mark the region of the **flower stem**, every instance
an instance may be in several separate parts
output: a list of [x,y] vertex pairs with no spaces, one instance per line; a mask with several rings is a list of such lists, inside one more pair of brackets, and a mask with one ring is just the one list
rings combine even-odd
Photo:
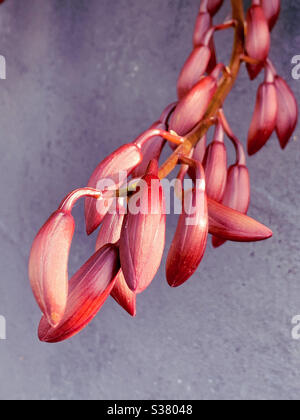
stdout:
[[178,162],[178,154],[188,155],[191,150],[206,133],[212,124],[212,120],[216,115],[218,111],[223,105],[227,97],[234,85],[238,76],[241,64],[240,56],[244,54],[244,11],[243,0],[231,0],[232,10],[232,19],[236,21],[234,42],[232,56],[230,64],[230,75],[225,74],[220,82],[219,87],[207,110],[206,114],[201,122],[197,125],[195,129],[185,137],[185,140],[161,167],[159,173],[159,177],[162,179],[172,172]]

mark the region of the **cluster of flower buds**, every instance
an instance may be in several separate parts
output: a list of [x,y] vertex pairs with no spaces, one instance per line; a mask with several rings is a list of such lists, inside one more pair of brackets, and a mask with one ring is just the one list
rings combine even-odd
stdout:
[[[223,80],[231,77],[230,69],[218,62],[214,42],[214,31],[235,27],[238,23],[232,20],[214,27],[213,20],[224,0],[202,0],[194,34],[194,48],[183,68],[178,81],[178,101],[166,107],[158,121],[153,124],[134,141],[121,147],[103,160],[93,172],[86,187],[70,193],[38,233],[32,247],[29,264],[29,276],[34,295],[43,314],[39,329],[39,340],[51,343],[62,341],[75,335],[93,319],[110,295],[131,316],[136,316],[138,296],[150,286],[160,266],[165,248],[166,222],[166,197],[161,181],[164,176],[159,169],[159,161],[165,144],[169,143],[174,150],[170,160],[180,167],[175,190],[182,202],[182,210],[166,262],[166,279],[171,288],[181,286],[196,273],[206,251],[209,233],[216,249],[227,241],[248,242],[265,240],[272,236],[271,230],[247,215],[250,202],[250,180],[244,147],[230,127],[222,107],[218,106],[214,116],[207,121],[207,114]],[[250,155],[258,151],[276,129],[282,148],[286,146],[296,126],[298,114],[295,98],[284,80],[278,76],[268,56],[270,48],[270,32],[277,20],[280,8],[280,0],[254,0],[247,15],[246,35],[243,39],[245,50],[240,59],[246,61],[251,78],[255,78],[264,67],[265,79],[258,91],[256,107],[248,138],[248,150]],[[85,199],[86,229],[88,236],[98,229],[95,253],[69,281],[68,275],[68,260],[75,227],[75,222],[71,213],[74,205],[81,198]],[[215,126],[212,143],[208,144],[208,137],[205,132],[195,140],[196,128],[204,122]],[[229,166],[225,137],[230,140],[236,151],[236,162]],[[193,188],[186,189],[186,180]]]

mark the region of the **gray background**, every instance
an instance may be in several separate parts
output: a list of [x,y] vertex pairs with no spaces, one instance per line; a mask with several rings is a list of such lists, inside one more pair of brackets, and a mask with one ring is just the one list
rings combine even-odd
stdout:
[[[85,331],[68,342],[56,345],[40,344],[35,336],[40,314],[32,296],[27,277],[27,260],[32,241],[38,229],[67,192],[86,183],[92,170],[103,157],[123,143],[133,139],[156,119],[166,104],[175,99],[175,85],[179,70],[190,50],[193,27],[199,0],[8,0],[0,9],[0,51],[7,59],[8,79],[0,82],[1,113],[0,186],[1,199],[0,218],[0,313],[7,318],[7,341],[0,341],[0,399],[7,399],[190,399],[298,399],[300,395],[300,343],[291,339],[291,318],[300,312],[299,206],[300,202],[299,130],[285,152],[281,152],[275,136],[262,152],[249,160],[252,184],[252,204],[249,213],[274,229],[274,239],[258,244],[228,244],[216,252],[209,247],[206,257],[196,275],[182,288],[171,290],[164,279],[164,264],[149,290],[139,298],[137,319],[131,319],[110,299],[97,318]],[[281,74],[287,78],[299,99],[300,82],[291,80],[291,57],[299,53],[300,29],[300,3],[295,0],[284,1],[281,20],[273,35],[272,56]],[[244,69],[226,108],[229,118],[237,134],[245,141],[254,104],[256,83],[250,84]],[[77,222],[77,230],[72,251],[70,273],[74,272],[92,252],[95,238],[85,238],[81,202],[74,212]],[[231,47],[231,31],[217,38],[223,60]],[[176,216],[168,219],[168,247],[176,224]],[[228,0],[219,18],[226,17],[230,5]]]

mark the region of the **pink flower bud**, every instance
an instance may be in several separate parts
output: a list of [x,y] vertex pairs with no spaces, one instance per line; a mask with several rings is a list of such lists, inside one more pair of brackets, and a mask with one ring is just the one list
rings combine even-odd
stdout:
[[184,98],[180,101],[170,119],[169,128],[181,136],[184,136],[190,132],[201,120],[204,116],[211,101],[218,87],[218,78],[224,66],[220,64],[215,69],[211,75],[201,79]]
[[[227,182],[225,191],[222,202],[223,205],[238,211],[243,214],[247,214],[250,202],[250,183],[249,172],[246,166],[237,164],[231,166],[228,170]],[[213,246],[216,247],[221,246],[225,241],[215,237],[213,237]]]
[[280,0],[261,0],[261,5],[263,9],[264,13],[269,25],[270,31],[272,30],[277,22],[278,18],[280,14],[281,6]]
[[298,105],[294,95],[290,88],[285,81],[281,77],[277,76],[275,79],[275,85],[277,94],[278,102],[278,112],[277,116],[276,129],[277,133],[282,149],[285,148],[295,129],[297,125],[298,119]]
[[[126,209],[119,203],[115,211],[111,215],[110,213],[106,215],[100,228],[98,237],[96,245],[96,250],[100,249],[104,246],[111,243],[116,243],[120,240],[121,231],[124,219],[126,213]],[[117,277],[115,285],[111,293],[111,295],[119,305],[125,309],[131,316],[136,316],[136,294],[129,289],[123,275],[122,271],[121,269]]]
[[209,228],[209,233],[222,239],[239,242],[254,242],[264,240],[272,237],[272,231],[265,226],[244,214],[223,205],[215,201],[208,198]]
[[204,45],[202,45],[195,48],[187,60],[180,74],[177,85],[178,98],[181,99],[197,84],[206,71],[211,57],[211,51],[209,47]]
[[[117,190],[126,180],[131,173],[142,161],[143,157],[138,146],[134,144],[128,144],[121,147],[101,162],[93,173],[88,183],[89,187],[101,190],[103,187],[102,182],[105,180],[109,181],[109,186],[106,187],[110,190]],[[88,235],[94,232],[98,227],[107,213],[114,199],[103,200],[98,202],[90,198],[86,198],[85,207],[86,228]]]
[[208,233],[208,218],[207,197],[205,191],[205,178],[204,171],[200,163],[197,170],[197,180],[195,184],[195,188],[184,195],[183,204],[183,209],[171,247],[168,256],[166,269],[167,281],[171,287],[178,287],[188,280],[196,271],[204,255],[206,249]]
[[75,223],[71,213],[59,210],[54,213],[40,230],[33,243],[29,260],[29,278],[33,292],[41,310],[45,315],[49,323],[54,326],[58,325],[64,314],[67,302],[68,288],[68,262],[70,249],[74,233]]
[[207,196],[216,201],[219,202],[222,200],[224,193],[226,185],[227,173],[227,153],[226,148],[224,142],[224,131],[222,125],[219,123],[216,129],[214,139],[207,149],[206,154],[204,160],[204,164],[206,180],[206,190]]
[[[132,173],[132,178],[139,178],[145,175],[147,169],[149,165],[150,161],[154,159],[159,160],[164,146],[166,142],[163,138],[158,136],[151,138],[148,142],[144,143],[141,149],[142,154],[143,158],[142,162],[136,167]],[[156,128],[166,130],[166,125],[162,123],[157,123],[152,126],[152,128]],[[173,147],[176,148],[176,146]]]
[[212,28],[213,24],[211,16],[208,12],[200,12],[197,17],[194,33],[194,36],[193,41],[194,47],[198,47],[198,46],[203,44],[203,41],[206,36],[207,32]]
[[270,33],[267,20],[265,16],[262,8],[259,4],[259,0],[257,0],[257,4],[252,5],[249,10],[247,14],[247,32],[246,39],[245,43],[248,56],[261,62],[261,64],[255,65],[248,64],[247,66],[250,77],[253,81],[262,69],[267,58],[270,50],[270,45],[271,41],[270,37]]
[[263,84],[261,84],[258,90],[254,114],[250,127],[248,137],[248,151],[249,155],[253,155],[263,147],[269,139],[275,129],[278,115],[278,107],[277,94],[274,82],[274,77],[268,72],[268,76]]
[[120,269],[119,255],[117,247],[113,245],[108,245],[96,252],[81,268],[70,281],[70,287],[67,305],[64,317],[58,326],[54,328],[50,326],[45,317],[41,321],[39,328],[39,339],[44,342],[53,343],[60,342],[72,337],[86,327],[96,315],[110,294],[115,284],[116,276]]
[[219,10],[223,4],[223,1],[225,0],[208,0],[208,10],[209,12],[212,16],[216,14]]
[[[130,289],[137,293],[141,293],[149,286],[156,274],[160,265],[164,251],[166,222],[164,193],[158,177],[158,165],[157,161],[152,161],[149,166],[147,173],[143,178],[139,185],[139,192],[134,195],[129,201],[129,209],[128,213],[125,217],[120,240],[120,254],[122,270],[126,281]],[[135,203],[139,203],[139,211],[134,212],[133,207]]]

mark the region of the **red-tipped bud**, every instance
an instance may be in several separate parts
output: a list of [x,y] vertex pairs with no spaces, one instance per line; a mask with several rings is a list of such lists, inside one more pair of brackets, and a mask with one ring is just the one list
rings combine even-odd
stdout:
[[263,8],[259,5],[254,4],[249,10],[247,16],[247,26],[246,45],[246,49],[248,56],[261,62],[261,64],[254,65],[250,64],[247,65],[248,70],[251,80],[255,79],[262,69],[267,58],[270,50],[270,45],[271,41],[270,37],[270,33],[267,20],[264,14]]
[[261,4],[266,18],[268,22],[270,30],[272,30],[277,22],[278,18],[280,14],[281,7],[281,3],[280,0],[261,0]]
[[278,112],[277,116],[276,129],[277,133],[282,149],[285,148],[293,133],[296,127],[298,120],[298,105],[296,101],[295,97],[292,91],[285,81],[280,77],[278,75],[275,79],[275,85],[277,94],[278,102]]
[[272,231],[265,226],[244,214],[223,205],[213,200],[208,199],[209,225],[209,233],[222,239],[239,242],[254,242],[264,240],[272,237]]
[[213,142],[208,146],[204,160],[204,164],[206,180],[206,188],[207,196],[218,202],[222,200],[224,193],[226,185],[227,173],[227,153],[226,148],[224,142],[224,131],[222,125],[219,123],[217,127]]
[[278,105],[276,88],[273,82],[266,81],[258,88],[257,98],[253,118],[250,127],[248,137],[248,151],[249,155],[253,155],[263,147],[269,139],[275,129],[278,115]]
[[184,98],[180,101],[170,119],[169,128],[181,136],[184,136],[190,132],[201,120],[205,114],[210,103],[217,89],[218,83],[218,78],[223,67],[220,63],[215,69],[211,75],[201,79]]
[[[104,246],[111,243],[116,243],[120,240],[121,231],[124,219],[126,213],[126,209],[119,203],[115,211],[106,215],[101,226],[98,237],[96,245],[96,250],[100,249]],[[123,275],[121,269],[117,277],[115,285],[111,293],[111,295],[119,305],[125,309],[130,315],[135,316],[136,314],[136,294],[129,289]]]
[[199,81],[206,71],[211,57],[211,50],[208,46],[202,45],[195,48],[187,60],[180,74],[177,85],[177,90],[179,99],[182,99]]
[[81,268],[70,281],[70,287],[67,306],[64,317],[58,326],[54,328],[49,325],[46,318],[42,318],[39,328],[39,339],[44,342],[55,343],[63,341],[73,336],[78,333],[90,323],[102,306],[110,294],[112,289],[115,284],[116,276],[120,269],[119,255],[117,247],[113,245],[103,247],[93,255]]
[[[97,189],[101,191],[106,190],[117,190],[126,180],[131,173],[142,161],[143,156],[138,146],[134,144],[128,144],[121,147],[101,162],[93,173],[88,183],[89,187]],[[86,228],[88,235],[94,232],[98,227],[107,213],[113,201],[113,198],[96,202],[92,198],[87,198],[85,204],[85,208]]]
[[157,161],[152,161],[149,166],[148,171],[139,184],[139,191],[129,200],[128,207],[128,213],[125,218],[121,234],[120,245],[120,250],[121,264],[124,276],[129,288],[137,293],[141,293],[149,286],[156,274],[160,265],[164,250],[166,222],[164,193],[158,177],[158,165]]
[[29,260],[29,277],[34,295],[42,311],[51,325],[56,326],[61,320],[64,314],[66,308],[68,292],[68,262],[70,249],[74,233],[75,223],[71,213],[59,210],[54,213],[40,230],[33,243]]
[[[194,149],[192,156],[193,160],[202,164],[206,153],[207,141],[207,135],[204,135],[204,136],[198,143]],[[189,166],[188,169],[188,173],[191,179],[195,181],[196,177],[195,169],[193,166]]]
[[[246,166],[237,164],[235,164],[228,169],[227,183],[225,191],[222,202],[223,205],[238,211],[243,214],[247,214],[250,202],[250,181],[249,172]],[[225,241],[215,237],[213,237],[213,246],[216,247],[221,246]]]
[[185,193],[183,201],[183,209],[171,247],[168,256],[167,261],[166,272],[168,284],[172,287],[178,287],[188,280],[196,271],[204,255],[207,246],[208,228],[208,218],[207,197],[205,191],[205,180],[204,171],[201,164],[198,164],[197,175],[197,179],[194,190]]
[[[143,157],[141,164],[136,167],[132,173],[132,178],[139,178],[145,175],[147,169],[149,165],[150,161],[154,159],[159,160],[164,146],[166,141],[162,138],[158,136],[152,138],[146,142],[142,145],[141,150]],[[166,130],[166,125],[162,123],[157,123],[152,126],[152,128],[156,128]],[[175,144],[174,148],[178,147]]]
[[208,9],[209,13],[213,16],[217,13],[223,4],[224,0],[208,0]]

